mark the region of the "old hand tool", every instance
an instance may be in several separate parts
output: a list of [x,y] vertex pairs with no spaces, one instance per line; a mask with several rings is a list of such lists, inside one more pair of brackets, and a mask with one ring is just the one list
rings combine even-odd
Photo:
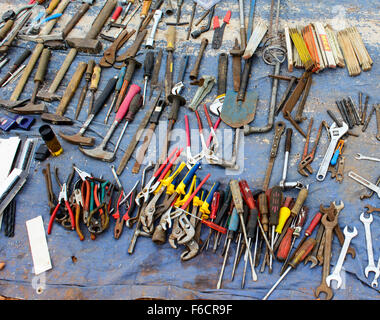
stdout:
[[[299,243],[295,251],[296,252],[302,245],[312,233],[317,225],[318,225],[322,217],[322,214],[319,212],[317,212],[310,223],[304,234],[304,236]],[[286,269],[288,265],[288,263],[286,260],[281,270],[282,271]],[[294,254],[288,259],[290,260],[294,258]]]
[[348,176],[356,181],[370,189],[375,192],[378,196],[380,199],[380,187],[377,186],[359,175],[352,171],[349,171]]
[[306,258],[316,244],[316,240],[313,238],[308,238],[303,244],[295,254],[293,260],[289,262],[289,266],[287,269],[279,279],[272,287],[264,297],[263,300],[267,300],[268,298],[275,289],[279,284],[282,281],[292,268],[295,269],[298,265],[301,262]]
[[136,27],[136,31],[135,40],[136,40],[143,22],[147,16],[152,2],[151,0],[143,0],[143,3],[142,8],[140,14],[140,19],[137,29]]
[[179,95],[184,87],[184,83],[183,83],[186,71],[188,64],[189,59],[189,55],[185,55],[182,60],[181,63],[177,77],[177,78],[176,82],[172,88],[171,93],[171,94],[175,95]]
[[163,12],[160,10],[156,10],[154,14],[153,19],[154,20],[150,35],[149,36],[146,42],[145,46],[150,49],[152,49],[154,45],[154,40],[155,34],[157,30],[158,25],[162,17]]
[[121,68],[118,76],[117,79],[114,95],[111,103],[106,115],[104,122],[104,124],[107,124],[109,117],[116,103],[117,98],[120,91],[121,90],[125,75],[126,71],[126,67],[125,66]]
[[109,31],[111,28],[112,23],[115,23],[119,17],[122,11],[122,7],[121,6],[117,6],[111,17],[110,21],[108,23],[105,28],[106,31]]
[[196,10],[197,3],[195,2],[197,1],[193,1],[191,15],[189,25],[187,32],[186,40],[189,40],[190,34],[191,34],[192,26]]
[[208,40],[207,38],[203,38],[199,49],[197,58],[194,64],[194,66],[192,70],[191,71],[189,76],[191,80],[195,81],[198,77],[200,66],[204,52],[208,44]]
[[243,51],[242,50],[237,38],[235,38],[235,42],[233,47],[230,51],[229,53],[232,57],[232,62],[233,82],[233,89],[235,92],[239,92],[240,84],[241,80],[240,75],[241,77],[241,56]]
[[118,125],[123,119],[125,115],[126,115],[131,104],[132,99],[140,92],[141,88],[136,85],[132,85],[120,107],[115,117],[114,121],[103,140],[100,145],[93,149],[85,149],[81,147],[79,148],[81,152],[93,158],[98,159],[104,161],[113,162],[115,155],[115,150],[112,152],[106,151],[106,146],[112,135]]
[[[245,25],[244,8],[244,0],[239,0],[239,14],[240,30],[241,48],[244,51],[247,43],[247,34]],[[236,41],[235,44],[236,46]],[[237,89],[236,91],[238,91]]]
[[325,179],[327,171],[328,171],[329,165],[333,155],[337,144],[339,140],[348,130],[348,126],[345,122],[341,123],[344,125],[340,128],[336,126],[335,121],[330,127],[329,131],[331,136],[331,140],[328,148],[318,170],[316,178],[318,181],[322,181]]
[[289,127],[286,131],[285,150],[284,163],[283,167],[282,178],[278,185],[279,185],[280,188],[284,189],[285,187],[286,180],[288,168],[289,157],[291,146],[291,142],[293,130],[290,128]]
[[52,101],[54,99],[55,93],[70,66],[74,60],[76,55],[78,51],[83,52],[95,53],[99,53],[102,46],[100,41],[96,39],[96,38],[102,29],[105,23],[112,12],[117,3],[117,0],[109,0],[103,7],[92,24],[91,28],[88,32],[84,38],[66,38],[67,43],[71,48],[66,57],[55,77],[52,82],[48,90],[40,93],[38,97],[44,100],[48,101]]
[[280,121],[275,124],[275,132],[270,153],[270,157],[263,184],[263,189],[265,192],[268,188],[270,181],[270,179],[275,160],[276,159],[281,138],[285,128],[285,123]]
[[30,56],[31,52],[29,49],[25,49],[21,54],[16,60],[13,64],[10,69],[6,74],[0,81],[0,86],[2,87],[7,81],[19,68],[26,59]]
[[322,273],[322,279],[321,283],[317,288],[315,292],[315,296],[318,297],[322,292],[326,294],[326,299],[330,301],[333,296],[333,293],[331,289],[327,284],[326,279],[330,273],[331,249],[332,245],[333,231],[338,222],[338,216],[334,216],[334,220],[330,221],[328,220],[328,216],[324,215],[321,220],[321,223],[324,225],[326,234],[324,250],[324,257]]
[[331,281],[333,280],[337,281],[337,285],[336,288],[338,289],[341,287],[342,283],[342,279],[340,275],[341,270],[346,256],[349,245],[351,241],[358,233],[356,227],[354,227],[352,232],[349,232],[348,227],[347,225],[344,229],[345,240],[338,259],[333,272],[326,278],[326,282],[329,287],[331,287]]
[[146,54],[144,62],[144,83],[143,96],[142,109],[145,105],[146,97],[146,93],[148,81],[150,78],[151,77],[154,64],[154,52],[151,50],[149,50]]
[[43,83],[49,61],[51,54],[50,49],[46,48],[42,51],[37,71],[34,78],[34,84],[35,82],[33,93],[30,102],[26,105],[22,107],[17,107],[10,111],[17,113],[24,114],[42,114],[45,110],[45,103],[36,104],[35,99],[36,101],[36,96],[40,86]]
[[227,83],[228,61],[228,56],[226,53],[222,53],[219,55],[218,62],[218,68],[217,91],[217,97],[209,107],[210,110],[214,115],[219,116],[222,108],[226,93],[227,87]]
[[83,124],[78,133],[71,135],[66,134],[62,132],[59,132],[60,137],[70,143],[79,145],[88,146],[93,146],[96,138],[90,137],[85,137],[84,134],[94,118],[104,106],[109,96],[110,96],[114,89],[117,81],[117,77],[115,76],[109,80],[106,86],[96,100],[95,100],[93,109],[92,111]]
[[75,73],[72,78],[68,85],[60,102],[54,114],[50,113],[43,113],[40,118],[44,121],[50,122],[54,124],[64,125],[68,124],[72,124],[72,120],[63,116],[66,110],[78,87],[82,77],[88,65],[84,62],[80,62]]
[[93,68],[93,70],[91,78],[90,85],[89,89],[91,93],[91,96],[88,108],[88,115],[92,112],[93,104],[94,106],[95,95],[96,91],[97,91],[100,79],[101,72],[101,68],[99,64],[96,64]]
[[49,222],[47,233],[50,234],[51,232],[52,226],[54,222],[57,213],[63,200],[69,213],[71,221],[71,229],[74,230],[75,226],[75,219],[72,211],[68,201],[67,190],[67,185],[68,184],[64,183],[61,188],[61,190],[58,199],[58,203],[51,216]]
[[87,65],[87,68],[85,72],[85,80],[86,82],[82,89],[78,102],[74,118],[75,120],[79,118],[78,117],[82,108],[84,101],[86,97],[87,91],[93,74],[95,63],[95,61],[90,59]]
[[149,101],[152,98],[154,90],[161,86],[160,85],[158,81],[159,73],[161,65],[162,58],[163,56],[163,51],[161,47],[158,51],[155,61],[151,78],[150,85],[150,92]]
[[311,253],[304,261],[305,266],[308,262],[311,262],[310,270],[311,269],[318,265],[319,262],[317,258],[318,251],[320,246],[322,242],[322,239],[324,235],[324,228],[323,224],[319,224],[319,226],[316,237],[316,244],[311,252]]
[[380,158],[371,157],[362,155],[363,154],[357,153],[355,157],[355,159],[360,160],[368,160],[378,162],[380,162]]
[[[242,227],[245,243],[248,244],[248,241],[246,229],[243,215],[244,213],[243,204],[243,200],[238,182],[237,180],[231,180],[230,182],[230,186],[234,204],[237,211],[240,219],[240,223],[243,225]],[[250,251],[248,251],[248,255],[251,267],[252,279],[253,281],[257,281],[257,277],[256,273],[254,269],[254,263],[253,265],[252,255]]]
[[364,207],[367,209],[366,213],[380,212],[380,208],[376,208],[368,204],[367,203]]
[[[283,195],[282,188],[278,186],[274,186],[271,190],[269,198],[269,225],[271,228],[271,247],[273,251],[275,240],[275,231],[277,226],[279,222],[279,212],[281,208],[281,206],[283,202]],[[269,268],[271,271],[272,267],[272,261],[273,263],[272,255],[270,255]]]
[[165,97],[167,102],[169,101],[168,98],[171,93],[173,82],[173,67],[174,63],[173,58],[173,52],[175,48],[176,36],[176,28],[173,26],[169,26],[168,29],[166,36],[167,42],[166,50],[167,52],[166,68],[165,77]]
[[360,216],[360,220],[363,224],[365,229],[366,240],[367,250],[368,264],[366,268],[365,269],[365,275],[368,280],[369,275],[370,271],[375,273],[375,278],[378,278],[379,276],[380,271],[376,266],[374,261],[373,250],[371,231],[370,227],[373,220],[373,218],[372,214],[368,214],[368,219],[363,211]]
[[196,30],[192,32],[191,33],[191,37],[194,39],[198,38],[201,34],[210,30],[211,25],[213,16],[214,16],[215,6],[215,5],[209,10],[208,15],[208,21],[206,25],[201,27],[201,28]]
[[161,115],[166,105],[164,100],[158,98],[160,97],[158,95],[157,99],[157,103],[155,103],[155,107],[154,110],[149,119],[150,125],[146,132],[143,142],[143,143],[139,150],[137,151],[135,164],[134,165],[132,169],[132,173],[138,173],[141,165],[143,162],[146,153],[148,149],[149,145],[154,133],[155,129],[158,124]]

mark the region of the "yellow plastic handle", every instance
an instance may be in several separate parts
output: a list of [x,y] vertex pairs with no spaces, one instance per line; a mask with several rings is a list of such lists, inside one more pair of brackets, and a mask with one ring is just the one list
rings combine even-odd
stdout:
[[186,163],[184,162],[182,162],[177,169],[170,177],[162,179],[161,182],[164,186],[168,187],[183,169],[186,165]]
[[283,227],[290,215],[290,209],[287,207],[283,207],[280,209],[279,216],[279,222],[275,230],[278,234],[281,234],[282,232]]

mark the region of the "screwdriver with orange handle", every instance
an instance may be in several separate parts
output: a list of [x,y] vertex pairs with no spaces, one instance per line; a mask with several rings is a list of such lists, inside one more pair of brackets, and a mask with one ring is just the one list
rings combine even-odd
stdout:
[[297,265],[305,259],[312,250],[316,244],[316,240],[313,238],[308,238],[302,245],[299,249],[295,252],[294,257],[289,263],[289,266],[283,274],[279,279],[272,287],[264,297],[263,300],[267,300],[268,298],[275,289],[279,284],[282,281],[292,268],[296,270]]
[[[296,252],[302,245],[312,233],[316,227],[319,223],[322,217],[322,214],[319,212],[317,212],[313,218],[305,232],[304,236],[299,243],[295,251]],[[288,262],[285,262],[281,270],[281,275],[288,265]],[[293,252],[293,255],[287,260],[290,260],[294,258],[295,254]]]

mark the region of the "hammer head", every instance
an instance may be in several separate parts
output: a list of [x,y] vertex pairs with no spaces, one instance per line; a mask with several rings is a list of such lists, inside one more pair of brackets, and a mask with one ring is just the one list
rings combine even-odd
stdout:
[[115,152],[110,152],[105,150],[102,144],[92,149],[85,149],[81,147],[79,147],[79,150],[84,154],[90,157],[101,160],[107,162],[112,162],[115,158]]
[[29,99],[20,100],[14,101],[0,99],[0,107],[2,107],[8,109],[13,109],[13,108],[21,106],[25,104]]
[[35,104],[31,102],[30,102],[24,106],[20,107],[13,108],[11,111],[18,114],[41,114],[45,112],[45,104],[43,103]]
[[61,100],[61,96],[58,95],[54,93],[52,93],[47,90],[40,90],[37,94],[37,98],[44,101],[49,102],[57,101]]
[[102,49],[102,45],[100,41],[95,39],[77,38],[70,38],[65,40],[68,46],[77,49],[77,51],[82,52],[95,54],[100,53],[101,49]]
[[59,132],[59,136],[68,142],[72,144],[86,146],[93,146],[95,141],[96,140],[92,137],[87,137],[83,136],[81,132],[76,133],[78,134],[70,135],[64,134],[63,132]]
[[74,122],[71,119],[66,117],[55,114],[49,113],[44,113],[41,115],[41,119],[44,121],[49,122],[53,124],[60,125],[70,125]]

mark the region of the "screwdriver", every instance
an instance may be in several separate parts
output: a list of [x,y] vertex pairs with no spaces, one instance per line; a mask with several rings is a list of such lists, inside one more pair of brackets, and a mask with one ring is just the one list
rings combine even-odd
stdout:
[[151,50],[149,50],[146,54],[144,62],[144,82],[143,97],[142,108],[145,106],[146,94],[147,87],[148,81],[150,78],[151,77],[154,64],[154,52]]
[[[242,195],[241,194],[239,185],[237,180],[232,180],[231,179],[230,184],[233,200],[233,202],[238,212],[240,220],[240,223],[243,225],[242,228],[244,238],[246,245],[248,242],[246,228],[244,223],[244,219],[243,214],[244,214],[243,203]],[[257,281],[257,277],[256,273],[254,269],[253,261],[251,252],[249,251],[248,250],[248,254],[250,261],[251,267],[252,279],[253,281]]]
[[167,57],[166,67],[165,80],[165,97],[167,101],[169,95],[171,94],[171,91],[173,83],[172,74],[173,76],[173,52],[175,48],[174,45],[176,38],[176,31],[175,26],[169,26],[168,29],[166,37],[167,38],[167,42],[166,51],[168,52]]
[[[275,241],[274,241],[276,225],[277,226],[279,222],[279,211],[280,211],[283,200],[283,193],[280,187],[276,186],[271,189],[271,191],[269,201],[270,204],[269,209],[270,213],[269,220],[269,224],[272,228],[271,233],[271,247],[273,251],[273,249]],[[272,255],[270,255],[269,269],[270,268],[271,270],[273,261],[272,259]]]
[[91,91],[91,97],[89,106],[88,111],[88,115],[91,114],[94,102],[95,97],[95,93],[97,90],[100,79],[101,70],[101,66],[98,64],[97,63],[93,69],[90,86],[89,90]]
[[116,102],[117,98],[122,86],[124,79],[126,71],[127,66],[123,66],[125,67],[122,67],[119,73],[118,78],[115,89],[115,93],[108,111],[107,112],[104,122],[104,124],[107,124],[110,114]]
[[[201,219],[210,219],[210,221],[214,222],[216,218],[220,200],[220,193],[217,191],[213,193],[212,198],[210,214],[210,216],[207,216],[209,215],[203,213],[201,217],[203,218]],[[207,251],[208,249],[210,238],[212,234],[212,228],[211,230],[210,228],[209,233],[206,239],[203,243],[202,248],[201,246],[200,251],[201,253],[205,247]],[[205,200],[207,200],[207,196]],[[202,207],[204,201],[201,206]]]
[[128,4],[122,16],[121,21],[123,21],[126,17],[132,4],[133,4],[135,0],[128,0]]
[[224,271],[228,257],[228,254],[232,239],[234,238],[234,235],[238,228],[239,222],[239,215],[236,208],[234,207],[228,223],[227,241],[227,245],[223,263],[222,268],[220,272],[219,279],[217,285],[217,289],[220,289],[223,277]]
[[143,3],[142,8],[140,14],[140,21],[138,26],[136,29],[135,39],[133,40],[136,40],[143,22],[145,19],[147,15],[150,8],[150,6],[152,2],[152,0],[144,0]]
[[281,256],[284,257],[286,252],[286,259],[280,271],[280,274],[282,274],[286,267],[285,267],[288,263],[291,257],[291,252],[295,242],[298,237],[299,239],[301,231],[304,225],[307,218],[307,213],[308,209],[304,206],[300,211],[299,215],[298,216],[297,222],[294,227],[294,230],[292,234],[292,240],[291,244],[289,248],[287,246],[283,247],[285,248],[284,252],[280,252],[280,249],[279,251]]
[[286,197],[283,205],[280,210],[279,215],[279,221],[275,230],[276,235],[275,236],[274,243],[276,243],[280,234],[281,234],[284,226],[290,215],[290,211],[289,206],[292,200],[292,197]]
[[91,80],[95,63],[95,61],[91,59],[88,63],[87,66],[87,68],[85,72],[85,80],[86,82],[83,88],[82,89],[78,102],[78,103],[75,114],[75,119],[77,119],[79,115],[83,105],[88,89],[89,84]]
[[[233,267],[231,275],[231,281],[233,281],[236,269],[238,262],[238,258],[240,250],[241,239],[243,230],[242,224],[239,225],[238,235],[238,239],[236,251],[234,260]],[[244,221],[244,225],[247,223],[249,211],[249,207],[245,204],[243,205],[244,211],[243,215]]]
[[[305,232],[304,236],[300,242],[295,250],[295,253],[302,245],[312,233],[317,225],[318,225],[322,217],[322,214],[319,212],[317,212],[315,216],[313,218]],[[288,265],[288,263],[284,263],[283,269],[285,269]],[[294,258],[294,254],[288,259],[290,260]]]
[[[232,199],[232,195],[228,184],[224,193],[226,194],[225,199],[223,199],[223,203],[219,211],[215,220],[215,223],[221,225],[223,220],[225,219],[226,224],[227,218],[226,220],[227,214],[229,210]],[[215,253],[217,249],[219,241],[221,235],[222,234],[218,233],[215,238],[214,242],[213,251]]]
[[303,244],[295,254],[293,259],[292,260],[289,264],[289,266],[282,276],[279,279],[272,287],[268,292],[263,299],[263,300],[267,300],[270,295],[289,272],[292,268],[296,270],[297,265],[305,259],[314,247],[316,244],[316,240],[313,238],[309,238],[308,240],[303,243]]

